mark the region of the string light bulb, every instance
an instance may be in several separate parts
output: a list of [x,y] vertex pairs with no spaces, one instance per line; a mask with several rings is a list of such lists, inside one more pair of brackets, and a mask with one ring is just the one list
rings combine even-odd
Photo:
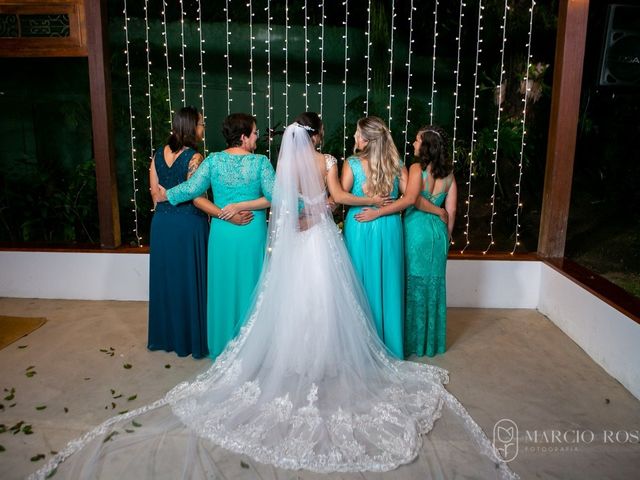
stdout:
[[308,63],[308,48],[309,44],[308,31],[308,20],[309,20],[307,8],[307,0],[304,0],[303,10],[304,18],[304,80],[305,84],[303,98],[304,96],[305,111],[309,111],[308,95],[309,91],[309,82],[308,78],[309,74]]
[[452,146],[452,152],[451,156],[453,165],[455,166],[457,159],[457,152],[456,147],[458,120],[460,119],[459,112],[460,107],[459,102],[459,89],[461,86],[460,79],[461,57],[462,34],[463,24],[463,19],[464,15],[463,10],[466,4],[461,0],[459,9],[458,33],[456,38],[457,44],[457,54],[456,67],[454,71],[455,80],[454,97],[454,116],[453,123]]
[[408,138],[408,133],[410,120],[409,116],[411,110],[410,106],[411,80],[412,75],[411,70],[412,50],[414,41],[412,37],[413,29],[413,13],[416,9],[414,6],[414,0],[410,0],[409,29],[408,60],[406,64],[407,68],[407,87],[406,96],[405,115],[404,142],[404,151],[403,158],[406,162],[408,154],[407,149],[409,143]]
[[285,45],[283,49],[285,53],[285,68],[283,73],[285,74],[285,89],[283,93],[285,100],[285,122],[288,126],[289,122],[289,90],[288,63],[288,47],[289,21],[289,1],[285,0]]
[[255,117],[255,102],[254,79],[254,57],[253,53],[254,47],[254,43],[255,38],[253,32],[253,17],[254,17],[252,0],[250,0],[246,5],[249,11],[249,64],[250,78],[249,82],[250,98],[251,115]]
[[320,98],[319,113],[320,118],[322,118],[323,112],[323,95],[324,75],[325,71],[324,66],[324,42],[325,22],[326,18],[325,13],[325,4],[323,0],[319,5],[321,12],[321,24],[320,22],[321,33],[319,38],[320,42],[319,51],[320,49],[320,70],[319,91],[318,93]]
[[474,77],[473,100],[472,113],[471,138],[469,156],[469,175],[467,183],[467,198],[465,202],[466,206],[466,212],[464,216],[465,220],[465,235],[466,241],[465,245],[460,253],[463,254],[470,244],[469,236],[470,212],[471,201],[473,197],[472,190],[472,182],[474,162],[474,151],[476,143],[476,123],[478,119],[476,113],[477,101],[479,97],[479,91],[478,72],[481,64],[479,60],[482,50],[481,45],[482,41],[481,37],[481,33],[483,29],[482,22],[484,6],[482,4],[482,0],[479,0],[478,7],[478,17],[476,39],[476,51]]
[[371,35],[371,14],[372,0],[368,0],[367,13],[367,29],[365,33],[366,39],[367,44],[365,57],[366,61],[366,93],[364,107],[364,116],[367,117],[369,109],[370,84],[371,78],[370,55],[370,47],[372,46]]
[[388,111],[388,123],[389,129],[391,132],[392,111],[393,87],[393,64],[394,42],[394,34],[396,29],[395,24],[395,19],[396,15],[395,10],[395,1],[392,1],[391,19],[390,42],[390,46],[388,50],[390,54],[389,67],[389,81],[388,85],[389,93],[389,99],[387,107]]
[[231,35],[230,26],[229,9],[229,5],[231,0],[225,0],[225,9],[226,43],[226,52],[225,57],[226,61],[227,81],[227,114],[231,114],[232,90],[231,79],[232,81],[231,73],[232,67],[230,59],[230,53]]
[[[201,0],[197,0],[197,18],[200,49],[200,57],[199,61],[201,82],[200,87],[201,113],[204,122],[206,126],[205,99],[204,90],[206,87],[204,65],[204,56],[205,52],[204,47],[205,39],[203,38],[202,21],[202,9]],[[205,155],[207,154],[206,137],[206,130],[203,136],[203,148]]]
[[267,0],[266,12],[267,18],[267,37],[265,41],[266,45],[267,63],[267,112],[268,134],[268,140],[267,153],[270,160],[271,158],[271,151],[273,138],[272,133],[272,109],[273,111],[272,102],[272,84],[271,61],[271,34],[272,28],[271,23],[272,19],[271,14],[271,0]]
[[167,96],[166,100],[168,104],[169,114],[168,124],[171,131],[172,119],[174,112],[172,105],[171,94],[171,85],[170,72],[171,68],[169,58],[167,27],[166,13],[167,3],[163,0],[162,20],[163,32],[162,34],[164,38],[163,42],[166,67],[167,92]]
[[343,91],[343,155],[342,159],[343,161],[347,158],[346,151],[346,141],[348,138],[346,131],[347,123],[347,90],[348,68],[349,57],[348,54],[348,19],[349,13],[348,4],[348,0],[344,0],[343,4],[345,8],[345,15],[343,23],[344,25],[344,33],[343,37],[344,41],[344,68]]
[[183,0],[179,0],[180,10],[180,30],[181,34],[180,38],[181,42],[181,51],[180,55],[182,62],[182,76],[181,74],[182,86],[181,90],[182,96],[182,106],[186,106],[186,67],[185,50],[184,23],[185,12],[184,9],[184,4]]
[[144,5],[145,42],[147,79],[147,90],[144,95],[147,97],[148,109],[148,113],[147,117],[149,129],[149,157],[152,161],[154,152],[153,125],[152,117],[151,94],[152,84],[150,55],[149,32],[148,1],[149,0],[145,0]]
[[431,95],[429,104],[430,108],[430,124],[433,124],[434,110],[435,93],[437,92],[436,87],[435,70],[436,72],[436,51],[438,32],[437,33],[438,19],[438,11],[439,1],[435,0],[433,16],[434,17],[433,28],[433,40],[432,69]]

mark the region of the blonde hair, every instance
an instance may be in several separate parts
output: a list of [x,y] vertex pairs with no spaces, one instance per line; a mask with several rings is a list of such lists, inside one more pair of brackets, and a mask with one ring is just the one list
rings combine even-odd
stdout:
[[370,116],[360,119],[357,123],[357,128],[362,139],[368,142],[364,149],[359,152],[354,146],[354,153],[367,159],[369,163],[369,175],[365,184],[367,194],[371,196],[380,195],[389,195],[393,189],[394,181],[400,174],[401,169],[398,151],[394,143],[389,130],[383,120],[374,116]]

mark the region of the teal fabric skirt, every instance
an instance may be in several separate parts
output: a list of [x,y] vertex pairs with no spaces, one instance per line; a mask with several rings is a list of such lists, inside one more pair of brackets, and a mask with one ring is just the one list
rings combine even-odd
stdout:
[[404,288],[403,229],[400,215],[396,214],[382,217],[370,222],[358,222],[354,217],[361,208],[351,208],[345,220],[344,233],[346,244],[356,272],[365,290],[372,312],[378,335],[393,355],[399,358],[404,358],[403,347],[404,303]]

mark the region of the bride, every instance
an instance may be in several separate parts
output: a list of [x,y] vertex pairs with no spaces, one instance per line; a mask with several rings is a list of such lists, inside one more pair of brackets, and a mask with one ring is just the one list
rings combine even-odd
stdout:
[[397,471],[411,477],[515,478],[485,435],[462,406],[444,387],[448,372],[434,366],[397,360],[390,356],[376,334],[364,294],[354,272],[340,234],[327,207],[324,180],[308,133],[304,126],[294,123],[285,130],[278,160],[266,259],[250,313],[239,335],[203,374],[177,386],[157,402],[111,419],[72,442],[31,478],[43,478],[57,469],[66,478],[233,478],[244,473],[231,471],[246,462],[229,462],[238,453],[256,461],[287,469],[302,469],[318,472],[385,472],[419,459]]

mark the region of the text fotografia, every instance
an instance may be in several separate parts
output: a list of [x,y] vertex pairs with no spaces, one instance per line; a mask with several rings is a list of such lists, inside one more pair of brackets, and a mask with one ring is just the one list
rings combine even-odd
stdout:
[[597,445],[640,445],[640,429],[622,430],[604,429],[600,431],[596,431],[589,429],[575,429],[525,430],[521,433],[516,423],[510,419],[503,419],[494,424],[493,435],[493,445],[507,463],[515,459],[521,449],[526,452],[545,453],[560,453],[578,451],[580,446]]

